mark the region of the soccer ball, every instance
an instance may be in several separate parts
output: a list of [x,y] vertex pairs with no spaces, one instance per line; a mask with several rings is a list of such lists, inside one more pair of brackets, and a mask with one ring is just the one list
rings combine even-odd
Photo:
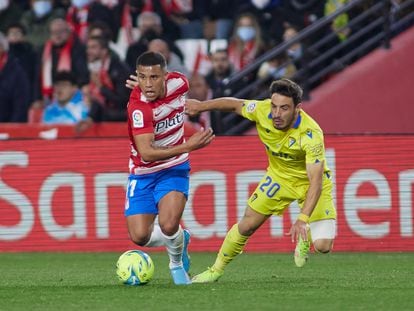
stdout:
[[142,251],[138,250],[128,250],[121,255],[117,261],[116,270],[117,275],[120,282],[127,285],[131,285],[135,286],[147,284],[152,278],[154,273],[154,264],[150,256],[146,253]]

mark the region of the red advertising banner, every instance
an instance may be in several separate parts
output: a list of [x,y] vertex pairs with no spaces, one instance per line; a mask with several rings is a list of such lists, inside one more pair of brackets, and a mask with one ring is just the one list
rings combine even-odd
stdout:
[[[5,141],[0,141],[0,251],[122,251],[134,246],[129,241],[123,214],[125,189],[127,177],[129,144],[126,138],[68,138],[51,141],[34,139]],[[326,145],[328,164],[332,171],[335,184],[334,195],[338,212],[338,226],[335,251],[414,251],[413,208],[414,161],[414,136],[393,135],[385,136],[356,136],[326,136]],[[217,137],[209,147],[192,153],[190,157],[192,166],[190,196],[183,218],[183,224],[193,233],[190,251],[217,251],[227,231],[243,213],[247,199],[266,169],[267,161],[262,144],[256,137]],[[294,246],[285,234],[298,213],[298,206],[294,203],[283,217],[272,217],[250,240],[246,250],[265,252],[291,252]]]

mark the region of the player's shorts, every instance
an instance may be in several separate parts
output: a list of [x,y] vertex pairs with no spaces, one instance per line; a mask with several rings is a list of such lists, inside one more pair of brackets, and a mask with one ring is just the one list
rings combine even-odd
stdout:
[[188,161],[184,163],[155,173],[140,175],[129,175],[125,204],[125,216],[129,216],[139,214],[158,214],[158,203],[165,195],[172,191],[177,191],[183,193],[187,199],[188,197],[189,185],[189,176],[190,168]]
[[[309,185],[295,185],[274,175],[269,172],[267,172],[260,182],[256,189],[248,200],[248,205],[257,212],[264,215],[282,215],[292,202],[296,200],[298,201],[300,207],[302,208]],[[332,196],[332,182],[328,177],[324,176],[322,193],[316,206],[310,218],[310,222],[326,219],[336,219],[336,211]]]

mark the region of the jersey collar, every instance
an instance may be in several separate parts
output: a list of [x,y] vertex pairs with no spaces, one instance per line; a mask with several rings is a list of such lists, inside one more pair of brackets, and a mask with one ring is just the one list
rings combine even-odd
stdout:
[[293,128],[297,129],[299,126],[301,122],[301,114],[299,111],[297,119],[294,125],[293,124]]

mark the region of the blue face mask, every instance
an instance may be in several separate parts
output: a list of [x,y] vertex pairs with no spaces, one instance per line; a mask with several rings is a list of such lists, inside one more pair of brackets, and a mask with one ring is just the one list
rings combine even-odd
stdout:
[[40,18],[46,15],[51,12],[52,8],[52,3],[49,1],[35,1],[33,4],[33,10],[36,16],[36,17]]
[[269,67],[268,72],[268,74],[274,78],[274,79],[278,79],[284,77],[286,73],[286,67]]
[[302,48],[300,47],[294,50],[289,50],[287,51],[289,56],[290,57],[295,60],[299,59],[300,57],[301,59],[302,53]]
[[245,42],[252,40],[255,36],[256,35],[256,31],[254,27],[250,26],[241,26],[237,28],[237,34],[240,39]]
[[90,0],[72,0],[71,2],[73,6],[74,6],[79,9],[84,7],[90,3]]

